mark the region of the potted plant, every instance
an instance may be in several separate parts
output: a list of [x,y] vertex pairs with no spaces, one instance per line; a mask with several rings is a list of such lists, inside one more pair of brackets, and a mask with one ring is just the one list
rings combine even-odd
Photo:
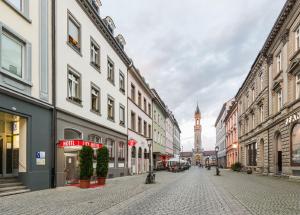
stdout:
[[89,146],[83,146],[81,150],[79,155],[80,159],[80,188],[89,188],[90,186],[90,179],[93,174],[93,149]]
[[242,168],[242,164],[239,162],[237,162],[231,165],[231,169],[234,171],[240,172]]
[[109,152],[106,146],[103,147],[97,150],[97,160],[96,173],[98,178],[97,178],[99,186],[100,185],[104,185],[105,183],[108,171],[109,156]]

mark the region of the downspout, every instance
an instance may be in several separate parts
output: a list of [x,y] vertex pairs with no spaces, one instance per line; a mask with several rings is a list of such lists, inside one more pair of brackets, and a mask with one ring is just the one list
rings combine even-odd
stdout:
[[55,39],[56,33],[56,10],[55,12],[56,4],[56,0],[50,2],[52,2],[51,16],[52,16],[51,22],[52,26],[52,30],[51,34],[52,38],[52,103],[54,108],[53,109],[53,117],[52,121],[53,127],[52,129],[53,133],[53,144],[52,148],[53,152],[52,165],[51,171],[52,173],[51,188],[55,188],[56,186],[56,158],[57,154],[56,147],[57,125],[57,121],[56,120],[57,116],[56,109],[56,47],[55,49],[56,43],[56,37]]

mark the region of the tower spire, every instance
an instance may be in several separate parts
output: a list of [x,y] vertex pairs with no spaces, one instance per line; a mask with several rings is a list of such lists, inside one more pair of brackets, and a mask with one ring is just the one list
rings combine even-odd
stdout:
[[200,112],[199,106],[197,101],[197,105],[196,109],[195,114],[199,114]]

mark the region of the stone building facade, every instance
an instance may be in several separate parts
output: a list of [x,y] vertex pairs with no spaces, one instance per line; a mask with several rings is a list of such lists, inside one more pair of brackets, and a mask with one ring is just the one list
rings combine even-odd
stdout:
[[288,0],[285,4],[270,33],[263,47],[257,57],[246,79],[236,95],[238,106],[239,140],[241,145],[240,150],[240,158],[244,166],[265,174],[279,174],[288,175],[291,177],[300,176],[300,132],[299,128],[300,92],[300,19],[300,1],[292,0]]

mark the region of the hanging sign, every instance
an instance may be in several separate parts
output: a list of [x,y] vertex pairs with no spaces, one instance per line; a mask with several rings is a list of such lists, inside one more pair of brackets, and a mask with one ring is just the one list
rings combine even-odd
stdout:
[[129,140],[128,141],[128,146],[131,146],[129,147],[135,146],[137,142],[135,141],[137,140],[131,139]]
[[77,140],[61,140],[60,142],[59,140],[58,147],[62,148],[66,147],[81,146],[79,147],[85,146],[89,146],[93,148],[102,148],[103,144],[95,143],[91,141]]

